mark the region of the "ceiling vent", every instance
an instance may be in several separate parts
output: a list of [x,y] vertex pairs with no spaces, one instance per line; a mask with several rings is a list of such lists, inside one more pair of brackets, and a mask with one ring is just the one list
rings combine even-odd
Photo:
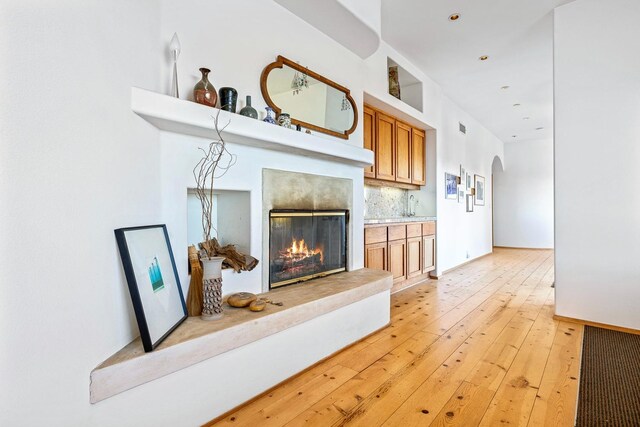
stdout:
[[459,122],[459,131],[464,134],[466,134],[466,126],[463,124]]

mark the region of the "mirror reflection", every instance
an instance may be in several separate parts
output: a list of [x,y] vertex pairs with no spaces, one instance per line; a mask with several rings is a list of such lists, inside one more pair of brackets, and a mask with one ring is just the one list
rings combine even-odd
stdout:
[[284,63],[281,68],[275,67],[269,70],[263,85],[266,85],[266,90],[275,110],[281,113],[289,113],[294,123],[299,123],[303,126],[344,138],[348,138],[348,134],[353,131],[356,113],[352,100],[348,93],[331,85],[332,82],[306,69],[295,64],[291,65]]

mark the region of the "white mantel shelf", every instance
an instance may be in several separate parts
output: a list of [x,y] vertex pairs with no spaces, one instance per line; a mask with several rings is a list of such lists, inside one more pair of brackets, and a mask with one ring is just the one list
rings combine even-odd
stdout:
[[133,87],[131,97],[131,107],[134,112],[160,130],[214,140],[216,136],[213,117],[220,111],[219,122],[221,127],[229,123],[222,134],[227,142],[327,160],[359,167],[370,166],[373,162],[373,152],[336,139],[324,138],[277,126],[236,114],[139,88]]

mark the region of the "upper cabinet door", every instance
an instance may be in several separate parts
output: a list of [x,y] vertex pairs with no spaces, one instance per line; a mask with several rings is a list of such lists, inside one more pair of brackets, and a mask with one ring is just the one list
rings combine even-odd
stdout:
[[425,132],[421,130],[413,128],[412,131],[411,156],[412,172],[411,183],[419,185],[426,185],[426,157],[425,136]]
[[[376,152],[375,146],[376,126],[375,111],[365,106],[364,109],[363,121],[364,131],[364,142],[363,147],[372,151]],[[375,169],[375,158],[374,160],[374,165],[364,168],[364,176],[368,178],[376,178]]]
[[411,159],[412,143],[411,145],[412,137],[412,128],[402,122],[396,121],[396,182],[411,183],[412,179],[411,167],[412,165]]
[[391,117],[385,115],[376,111],[376,136],[375,164],[376,178],[381,179],[395,181],[396,174],[395,163],[395,120]]

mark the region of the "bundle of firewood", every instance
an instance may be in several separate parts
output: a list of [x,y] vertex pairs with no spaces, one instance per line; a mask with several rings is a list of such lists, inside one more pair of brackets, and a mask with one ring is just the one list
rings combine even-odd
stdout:
[[199,243],[200,251],[200,258],[207,258],[207,254],[206,245],[211,244],[213,251],[212,251],[215,256],[225,257],[223,264],[223,268],[231,268],[238,273],[242,271],[251,271],[257,266],[259,261],[255,258],[237,251],[234,245],[230,244],[223,246],[221,246],[215,237],[208,242]]

